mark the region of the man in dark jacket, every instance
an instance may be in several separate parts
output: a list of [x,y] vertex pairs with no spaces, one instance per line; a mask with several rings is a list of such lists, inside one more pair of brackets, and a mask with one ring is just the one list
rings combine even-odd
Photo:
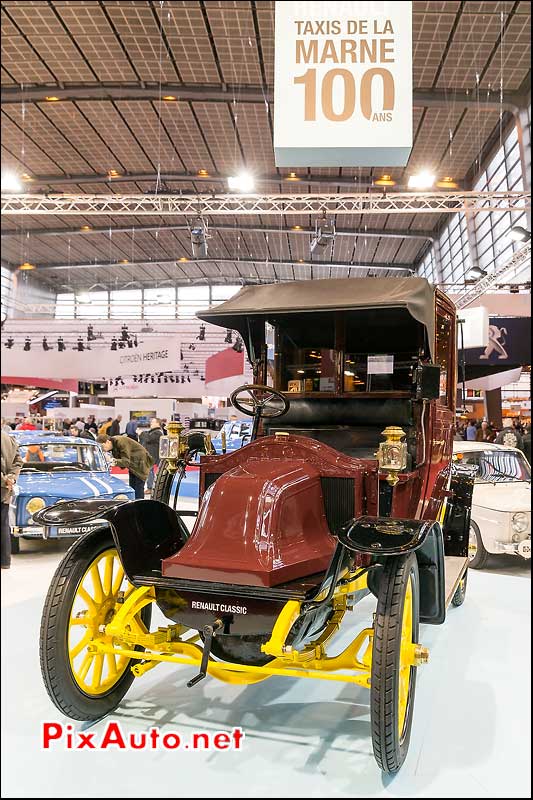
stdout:
[[1,435],[1,569],[10,569],[11,561],[11,543],[9,523],[9,503],[12,492],[23,463],[19,453],[18,444],[12,436],[2,430]]
[[107,435],[112,436],[116,436],[120,434],[120,424],[122,419],[122,415],[118,415],[113,421],[107,432]]
[[97,436],[97,441],[101,444],[104,451],[111,452],[117,466],[129,470],[129,485],[134,489],[136,499],[144,499],[144,485],[153,464],[153,459],[145,448],[140,444],[127,436],[110,436],[106,434]]
[[140,435],[140,442],[146,449],[149,453],[154,461],[154,465],[150,471],[146,484],[148,489],[152,490],[154,484],[155,474],[155,468],[159,463],[159,445],[160,439],[163,433],[159,419],[153,417],[150,421],[150,426],[148,430],[143,431]]

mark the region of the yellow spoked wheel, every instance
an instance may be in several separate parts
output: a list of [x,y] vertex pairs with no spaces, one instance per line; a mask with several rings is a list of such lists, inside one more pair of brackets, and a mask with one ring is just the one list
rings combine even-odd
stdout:
[[112,620],[117,606],[134,588],[125,578],[123,568],[115,548],[109,548],[96,557],[87,569],[78,586],[71,609],[68,633],[68,648],[70,665],[73,677],[82,691],[91,696],[98,696],[106,693],[117,683],[128,667],[131,659],[113,654],[94,654],[87,651],[88,644],[97,638],[111,645],[112,639],[99,631]]
[[404,599],[401,633],[398,688],[398,734],[401,739],[404,730],[408,705],[410,682],[412,648],[413,595],[412,582],[411,578],[409,578]]
[[[133,589],[125,577],[123,569],[109,532],[105,529],[83,536],[71,547],[61,562],[52,581],[43,610],[40,641],[41,668],[46,688],[55,705],[65,714],[75,719],[91,720],[100,718],[111,711],[119,704],[134,678],[130,668],[136,661],[130,658],[113,654],[90,653],[87,648],[97,639],[110,645],[111,639],[104,634],[105,626],[111,621],[119,606]],[[151,608],[148,604],[131,622],[141,633],[149,629]]]
[[412,724],[416,676],[414,655],[419,633],[419,581],[417,560],[415,553],[404,556],[387,558],[383,567],[377,595],[378,601],[375,619],[372,652],[371,683],[371,724],[374,755],[382,770],[392,774],[401,767],[407,754]]

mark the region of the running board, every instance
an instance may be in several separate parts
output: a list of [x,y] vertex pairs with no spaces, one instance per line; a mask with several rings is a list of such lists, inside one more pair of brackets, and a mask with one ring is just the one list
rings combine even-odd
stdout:
[[449,606],[461,579],[468,565],[468,558],[464,557],[450,556],[445,556],[445,586],[446,608]]

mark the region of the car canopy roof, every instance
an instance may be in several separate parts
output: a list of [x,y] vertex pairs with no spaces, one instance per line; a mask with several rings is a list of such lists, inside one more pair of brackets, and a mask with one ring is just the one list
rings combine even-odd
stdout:
[[290,313],[299,314],[320,311],[344,311],[370,309],[405,308],[411,316],[425,327],[431,351],[433,347],[435,328],[435,290],[426,279],[417,277],[397,278],[369,278],[325,279],[298,281],[244,287],[230,299],[215,308],[200,312],[197,316],[202,320],[219,326],[237,330],[247,342],[251,334],[250,323],[258,318],[265,319],[276,313]]

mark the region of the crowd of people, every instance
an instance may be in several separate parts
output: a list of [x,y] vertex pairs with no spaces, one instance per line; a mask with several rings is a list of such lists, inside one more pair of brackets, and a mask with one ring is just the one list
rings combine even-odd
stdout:
[[530,460],[531,444],[531,425],[524,425],[518,416],[513,418],[505,418],[501,427],[487,420],[469,419],[457,425],[455,437],[457,441],[465,441],[486,442],[521,449]]

